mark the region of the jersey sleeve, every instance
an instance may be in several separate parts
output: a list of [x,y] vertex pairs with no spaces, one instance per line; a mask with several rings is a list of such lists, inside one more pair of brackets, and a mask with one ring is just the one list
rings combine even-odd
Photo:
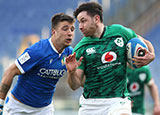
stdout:
[[145,66],[144,68],[145,74],[146,72],[147,77],[145,81],[145,84],[149,84],[149,83],[152,78],[151,73],[148,66]]
[[128,40],[130,40],[130,39],[138,36],[136,34],[132,29],[124,27],[126,31],[125,34],[126,35]]
[[114,24],[114,26],[117,26],[117,31],[120,31],[124,38],[128,41],[133,38],[138,36],[136,34],[136,33],[131,29],[124,26],[118,24]]
[[37,46],[33,46],[33,47],[28,48],[16,59],[15,63],[18,68],[22,74],[23,74],[28,71],[32,68],[38,63],[39,63],[39,62],[43,57],[43,52],[42,54],[40,50],[38,50]]

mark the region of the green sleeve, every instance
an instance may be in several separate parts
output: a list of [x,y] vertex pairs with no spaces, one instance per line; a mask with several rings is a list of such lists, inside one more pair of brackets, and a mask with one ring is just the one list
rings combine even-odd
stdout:
[[137,37],[136,33],[131,29],[126,27],[123,27],[124,31],[123,29],[124,32],[123,33],[125,37],[129,40],[132,38],[133,38]]
[[145,79],[145,84],[148,84],[151,79],[152,78],[151,73],[148,66],[145,66],[143,67],[145,72],[147,76],[146,81]]
[[125,39],[126,38],[127,40],[131,40],[129,39],[133,38],[137,37],[136,33],[131,29],[126,27],[122,25],[116,24],[113,25],[116,26],[117,26],[117,31],[121,32],[121,33]]

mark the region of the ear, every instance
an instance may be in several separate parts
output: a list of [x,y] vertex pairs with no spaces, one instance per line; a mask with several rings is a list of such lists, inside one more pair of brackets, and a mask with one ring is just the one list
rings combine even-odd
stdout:
[[52,34],[53,36],[56,32],[56,31],[53,27],[52,29]]
[[101,22],[100,21],[100,16],[99,15],[95,15],[94,17],[94,21],[97,23]]

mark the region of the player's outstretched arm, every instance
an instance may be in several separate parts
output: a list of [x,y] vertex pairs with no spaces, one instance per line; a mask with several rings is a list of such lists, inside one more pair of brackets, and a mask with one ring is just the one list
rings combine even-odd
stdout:
[[160,99],[159,101],[159,95],[158,88],[153,79],[152,78],[150,84],[149,82],[149,87],[150,93],[154,102],[154,107],[153,112],[154,114],[152,115],[160,115],[160,101],[159,103]]
[[78,62],[76,59],[76,53],[74,53],[70,55],[66,58],[66,64],[68,75],[68,83],[71,88],[71,89],[75,90],[79,88],[80,87],[82,83],[80,82],[82,82],[82,78],[84,75],[82,74],[84,74],[83,70],[79,69],[76,68],[80,65],[83,58],[82,56]]
[[13,79],[14,76],[20,74],[20,72],[16,65],[14,64],[13,64],[5,71],[3,76],[2,79],[0,86],[0,104],[1,108],[3,108],[3,104],[6,96],[9,90],[12,83]]
[[150,41],[149,41],[138,35],[138,37],[144,41],[148,47],[149,51],[148,51],[145,49],[143,49],[145,53],[145,56],[141,57],[137,56],[134,57],[133,61],[135,61],[134,65],[135,63],[137,67],[141,67],[150,63],[151,62],[155,59],[155,55],[154,48]]

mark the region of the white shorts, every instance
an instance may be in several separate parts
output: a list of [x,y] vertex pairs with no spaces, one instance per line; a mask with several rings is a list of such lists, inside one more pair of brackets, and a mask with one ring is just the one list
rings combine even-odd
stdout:
[[124,113],[130,115],[132,115],[131,108],[131,101],[127,98],[129,97],[123,98],[118,98],[120,97],[115,98],[99,99],[85,99],[82,94],[80,98],[80,106],[79,110],[78,115],[119,115]]
[[8,97],[9,97],[9,98],[8,102],[4,105],[3,111],[3,115],[54,115],[54,111],[53,104],[51,104],[45,107],[37,108],[26,105],[14,99],[11,95],[10,93]]
[[145,114],[136,113],[132,113],[132,115],[143,115]]

